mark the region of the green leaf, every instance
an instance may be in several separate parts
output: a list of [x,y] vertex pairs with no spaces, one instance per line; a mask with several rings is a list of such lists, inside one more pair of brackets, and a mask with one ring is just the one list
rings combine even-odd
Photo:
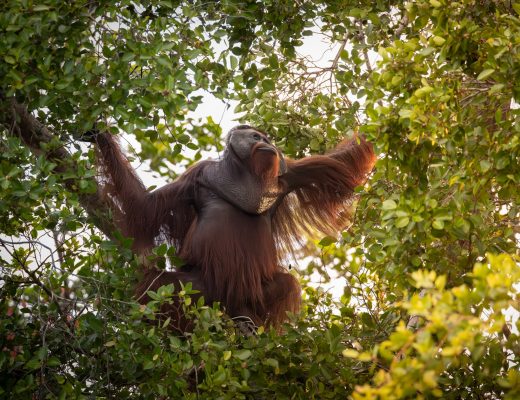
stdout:
[[442,37],[438,36],[434,36],[432,39],[433,43],[438,46],[442,46],[446,41],[447,40]]
[[16,64],[16,59],[13,57],[9,55],[5,55],[4,58],[5,62],[9,63],[10,64]]
[[153,368],[154,366],[154,362],[152,360],[148,360],[143,363],[143,370],[148,370]]
[[358,355],[359,357],[359,352],[353,349],[351,349],[347,348],[342,351],[342,354],[344,357],[357,359]]
[[25,364],[25,369],[32,370],[40,368],[41,364],[41,360],[40,360],[36,357],[33,358]]
[[278,360],[272,358],[268,358],[263,361],[263,362],[266,366],[267,365],[276,369],[279,368],[279,364]]
[[249,358],[252,354],[252,353],[250,350],[246,349],[241,349],[243,350],[238,350],[234,352],[233,351],[233,356],[243,361]]
[[402,118],[411,118],[411,117],[413,114],[413,110],[409,109],[402,109],[400,110],[399,111],[399,116]]
[[185,144],[189,143],[191,139],[189,135],[185,134],[182,134],[178,136],[177,139],[179,143]]
[[262,81],[262,88],[266,91],[271,91],[275,89],[275,84],[273,80],[267,79]]
[[508,166],[510,162],[509,158],[507,156],[503,156],[499,158],[496,164],[496,168],[499,170],[501,170]]
[[166,68],[171,68],[172,64],[171,60],[167,56],[163,55],[160,55],[156,60],[158,64]]
[[397,204],[394,200],[390,199],[386,199],[382,204],[382,209],[385,210],[393,210],[397,208]]
[[501,92],[505,85],[500,83],[496,83],[498,84],[494,84],[488,91],[489,95],[492,95],[496,93]]
[[166,254],[168,247],[166,243],[164,243],[160,245],[153,250],[153,253],[157,255],[162,257],[163,256]]
[[480,164],[480,167],[481,171],[485,173],[486,172],[490,169],[492,165],[489,161],[485,160],[481,160],[479,164]]
[[397,219],[395,225],[397,228],[401,228],[406,227],[409,223],[409,217],[401,217]]
[[33,11],[38,12],[50,10],[50,7],[46,5],[38,4],[40,5],[36,5],[32,7]]
[[56,367],[61,365],[61,361],[56,357],[51,357],[47,360],[46,364],[50,367]]
[[252,89],[256,87],[258,83],[257,79],[255,78],[250,78],[246,83],[246,88],[248,89]]
[[414,95],[419,98],[423,97],[428,94],[432,92],[434,90],[433,87],[429,86],[425,86],[418,89],[414,92]]
[[274,69],[278,69],[279,67],[279,62],[277,57],[276,54],[271,54],[273,55],[269,56],[269,66]]
[[230,65],[231,69],[235,70],[237,68],[238,64],[238,59],[234,56],[230,56]]
[[319,245],[323,247],[329,246],[337,242],[337,239],[331,236],[326,236],[320,240]]
[[495,71],[495,69],[485,69],[478,75],[477,80],[483,80],[487,78],[492,75]]
[[432,224],[433,228],[437,229],[438,230],[443,230],[444,228],[444,221],[439,219],[435,219]]
[[219,365],[219,369],[213,374],[211,378],[212,378],[213,384],[218,386],[224,384],[224,383],[226,380],[226,371],[220,366]]

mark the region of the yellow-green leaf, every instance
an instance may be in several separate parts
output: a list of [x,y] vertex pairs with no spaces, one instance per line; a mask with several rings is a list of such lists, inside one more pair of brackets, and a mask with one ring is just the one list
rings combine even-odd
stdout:
[[394,200],[390,199],[383,201],[382,208],[384,210],[392,210],[397,208],[397,204]]
[[478,75],[477,80],[483,80],[487,78],[492,75],[495,71],[495,69],[485,69]]
[[434,90],[433,87],[429,86],[425,86],[418,89],[414,92],[414,95],[419,98],[423,97]]
[[406,227],[409,223],[409,217],[400,217],[402,218],[398,218],[395,225],[397,228],[401,228]]
[[342,350],[342,354],[344,357],[351,358],[356,358],[359,356],[359,352],[353,349],[347,349],[349,348]]
[[235,352],[234,356],[239,359],[243,361],[250,357],[252,353],[251,351],[247,349],[242,349],[244,350],[239,350]]
[[445,42],[447,40],[439,36],[434,36],[432,39],[433,43],[438,46],[442,46]]

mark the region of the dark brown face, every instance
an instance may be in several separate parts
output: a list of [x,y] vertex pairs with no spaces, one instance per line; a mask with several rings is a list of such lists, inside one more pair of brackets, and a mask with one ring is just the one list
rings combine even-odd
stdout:
[[230,131],[227,138],[227,145],[239,159],[250,164],[254,173],[264,176],[266,173],[271,176],[277,176],[285,172],[286,168],[282,153],[271,143],[266,133],[248,125],[239,125]]
[[261,143],[261,148],[266,149],[272,149],[271,151],[278,152],[275,146],[271,144],[266,134],[248,125],[239,125],[230,131],[227,138],[227,145],[232,148],[235,154],[242,160],[246,160],[251,157],[253,147]]

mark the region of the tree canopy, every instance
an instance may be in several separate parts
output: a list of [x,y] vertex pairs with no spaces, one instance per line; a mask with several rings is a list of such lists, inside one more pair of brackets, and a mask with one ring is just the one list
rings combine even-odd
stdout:
[[[496,0],[332,1],[283,0],[165,1],[137,0],[103,1],[3,0],[0,11],[0,398],[303,398],[514,398],[520,397],[519,291],[520,287],[520,2]],[[194,331],[181,338],[167,329],[168,319],[161,326],[150,322],[162,303],[171,301],[172,288],[167,286],[152,294],[148,306],[141,306],[131,297],[140,261],[131,253],[129,240],[118,235],[98,194],[93,148],[78,139],[95,124],[131,143],[130,154],[166,180],[174,179],[180,170],[222,146],[222,129],[215,119],[196,117],[207,94],[233,106],[240,119],[267,131],[286,155],[293,157],[325,152],[344,137],[362,133],[375,147],[379,160],[367,184],[359,190],[354,224],[338,238],[327,237],[302,249],[297,273],[304,286],[304,308],[279,332],[262,329],[252,338],[240,335],[218,307],[191,302],[189,284],[180,294],[187,313],[196,321]],[[317,273],[323,282],[345,279],[343,294],[339,299],[309,280]],[[300,51],[310,41],[330,50],[329,58],[318,62]],[[177,263],[173,249],[161,244],[153,252],[163,265]]]

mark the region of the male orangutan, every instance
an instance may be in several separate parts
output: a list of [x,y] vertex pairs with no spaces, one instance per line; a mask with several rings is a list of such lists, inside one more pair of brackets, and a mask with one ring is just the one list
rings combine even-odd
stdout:
[[[317,155],[298,160],[286,159],[262,131],[242,124],[232,129],[227,136],[227,146],[220,160],[199,162],[172,183],[152,192],[148,192],[123,154],[116,140],[109,133],[98,134],[95,138],[99,148],[99,163],[104,176],[106,194],[117,206],[114,210],[116,221],[123,234],[134,239],[133,248],[137,253],[146,254],[160,240],[166,240],[176,248],[178,256],[187,263],[175,271],[162,271],[152,267],[145,268],[144,276],[138,286],[136,296],[141,303],[148,302],[146,292],[172,282],[177,289],[180,283],[192,282],[194,289],[199,290],[209,305],[218,300],[230,317],[247,316],[257,325],[278,325],[285,319],[287,311],[294,312],[300,308],[300,287],[295,278],[280,265],[281,255],[291,250],[305,234],[317,231],[334,236],[347,225],[354,188],[364,182],[376,161],[371,145],[361,138],[343,142],[327,155]],[[179,311],[170,311],[176,329],[183,331],[186,323]]]

